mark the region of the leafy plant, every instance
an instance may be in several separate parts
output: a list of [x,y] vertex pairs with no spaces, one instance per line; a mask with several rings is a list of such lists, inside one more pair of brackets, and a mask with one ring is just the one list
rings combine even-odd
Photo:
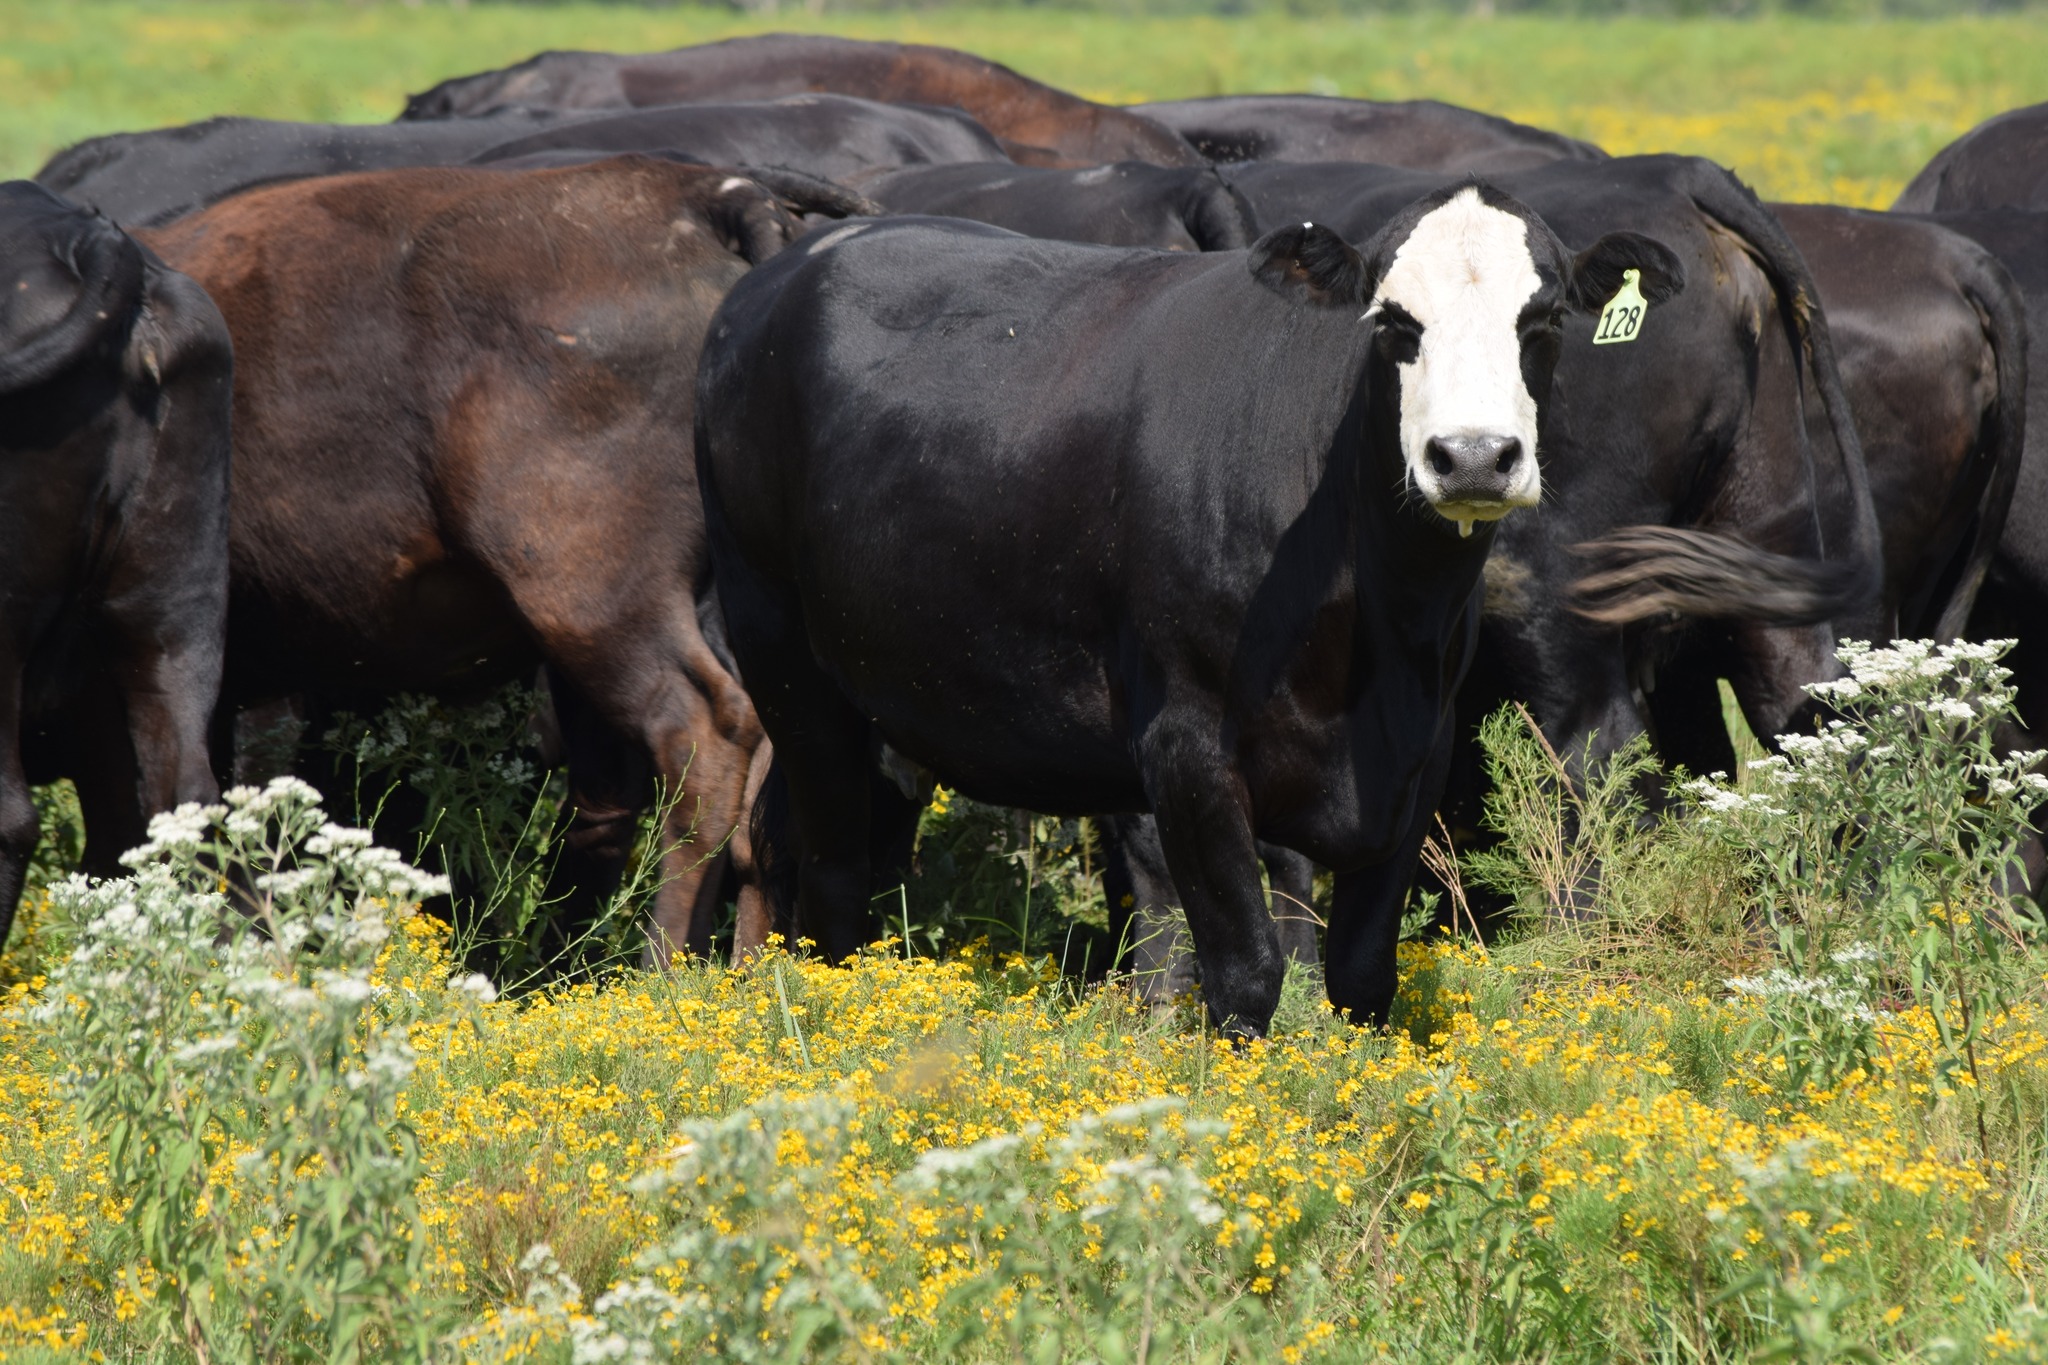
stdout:
[[353,785],[354,818],[369,824],[397,808],[414,818],[415,860],[438,868],[448,880],[459,934],[458,952],[511,991],[563,976],[580,976],[637,959],[642,948],[641,914],[659,888],[663,829],[682,793],[660,792],[639,820],[638,835],[620,886],[574,923],[556,873],[571,818],[566,773],[547,765],[531,727],[539,700],[534,690],[512,684],[485,701],[461,706],[407,693],[373,719],[342,713],[323,738],[326,750],[343,761]]
[[[73,951],[54,970],[38,1015],[69,1068],[63,1079],[85,1131],[102,1135],[111,1184],[125,1202],[125,1226],[139,1261],[128,1286],[165,1332],[203,1362],[424,1360],[433,1342],[442,1306],[418,1290],[426,1238],[415,1190],[422,1169],[417,1146],[396,1110],[415,1065],[406,1029],[422,1015],[419,996],[373,983],[371,971],[395,924],[419,897],[446,892],[446,884],[371,843],[368,832],[328,823],[310,786],[284,777],[261,789],[235,788],[216,806],[188,805],[152,821],[149,843],[125,856],[135,875],[101,883],[73,877],[53,893],[77,926]],[[489,995],[482,981],[462,983],[472,993]]]
[[1445,1069],[1406,1104],[1411,1122],[1426,1135],[1418,1173],[1394,1191],[1409,1217],[1398,1241],[1413,1254],[1423,1280],[1463,1323],[1458,1362],[1529,1360],[1572,1341],[1586,1324],[1591,1304],[1572,1292],[1565,1253],[1537,1229],[1531,1203],[1539,1195],[1540,1134],[1530,1120],[1489,1121],[1473,1111],[1454,1073]]
[[2030,813],[2048,794],[2048,778],[2034,771],[2039,754],[2001,752],[1994,733],[2014,712],[2010,672],[1996,661],[2012,642],[1936,644],[1902,640],[1885,649],[1848,641],[1839,650],[1849,676],[1807,689],[1841,713],[1813,734],[1779,736],[1780,753],[1753,762],[1750,790],[1738,790],[1718,775],[1689,784],[1709,826],[1741,853],[1753,872],[1780,959],[1767,974],[1730,979],[1731,990],[1759,999],[1777,1032],[1790,1088],[1829,1083],[1869,1064],[1881,1044],[1881,1007],[1901,995],[1924,1007],[1940,1039],[1939,1081],[1965,1070],[1980,1101],[1986,1092],[1977,1049],[1985,1027],[2039,983],[2026,951],[2043,926],[2037,905],[2011,893],[2020,843],[2031,832]]
[[1116,948],[1107,939],[1108,917],[1101,884],[1102,850],[1093,820],[1032,815],[976,802],[940,788],[920,820],[914,871],[903,888],[887,890],[876,900],[877,919],[919,951],[930,956],[984,937],[992,954],[1053,958],[1067,971],[1090,974],[1106,967]]

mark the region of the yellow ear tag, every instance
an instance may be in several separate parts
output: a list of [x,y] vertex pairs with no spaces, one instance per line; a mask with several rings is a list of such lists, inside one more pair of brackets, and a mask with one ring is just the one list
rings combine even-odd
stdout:
[[1635,269],[1624,270],[1624,283],[1602,310],[1593,339],[1595,345],[1629,342],[1638,337],[1647,305],[1639,289],[1639,271]]

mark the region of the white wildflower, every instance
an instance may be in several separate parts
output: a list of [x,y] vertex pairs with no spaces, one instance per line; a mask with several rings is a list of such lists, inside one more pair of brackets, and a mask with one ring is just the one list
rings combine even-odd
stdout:
[[497,999],[497,990],[488,977],[477,973],[449,977],[447,988],[451,993],[468,997],[480,1004],[489,1004]]

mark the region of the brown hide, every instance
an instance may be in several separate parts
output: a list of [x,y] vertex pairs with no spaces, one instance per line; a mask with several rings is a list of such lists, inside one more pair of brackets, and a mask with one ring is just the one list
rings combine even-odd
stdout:
[[246,193],[148,236],[153,247],[203,283],[224,312],[236,344],[228,693],[231,704],[300,691],[338,695],[466,688],[547,666],[567,738],[578,847],[600,862],[623,862],[646,791],[606,744],[642,745],[661,779],[684,794],[668,832],[675,843],[655,914],[655,951],[707,944],[711,903],[759,730],[748,698],[702,636],[694,603],[708,569],[692,449],[693,373],[710,314],[749,264],[727,244],[763,256],[801,230],[765,189],[734,173],[630,155],[566,168],[397,170],[298,182]]
[[864,41],[818,35],[768,34],[643,55],[548,54],[517,67],[450,81],[412,100],[407,116],[475,113],[499,104],[516,103],[558,109],[763,99],[807,92],[834,93],[885,102],[959,108],[1007,143],[1014,158],[1024,163],[1070,168],[1132,159],[1165,166],[1204,165],[1204,159],[1175,132],[1139,114],[1081,99],[972,54],[935,46]]

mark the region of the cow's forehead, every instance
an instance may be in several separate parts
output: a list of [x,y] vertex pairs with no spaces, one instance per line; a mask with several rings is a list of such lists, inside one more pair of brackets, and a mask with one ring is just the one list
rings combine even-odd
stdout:
[[1374,301],[1396,303],[1424,323],[1446,319],[1453,310],[1516,311],[1543,285],[1533,253],[1529,222],[1518,214],[1486,203],[1476,187],[1467,187],[1422,216],[1399,247],[1376,292]]

